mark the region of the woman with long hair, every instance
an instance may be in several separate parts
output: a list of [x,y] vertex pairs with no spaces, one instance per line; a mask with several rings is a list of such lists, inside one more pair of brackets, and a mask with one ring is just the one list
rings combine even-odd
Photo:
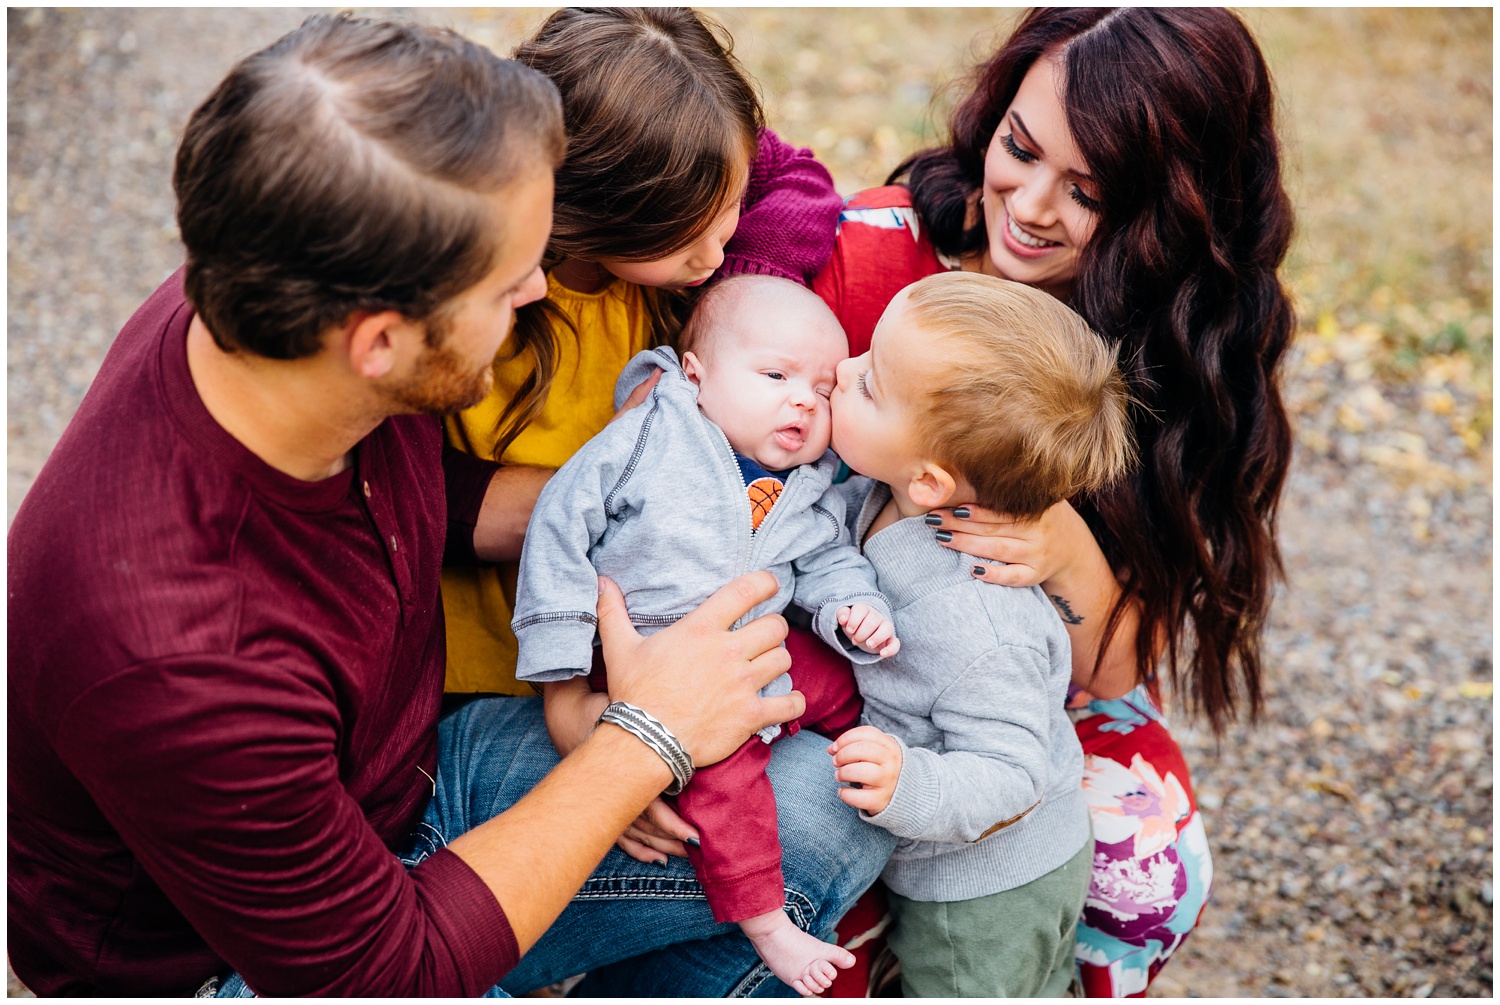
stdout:
[[1073,647],[1075,724],[1086,756],[1084,780],[1096,836],[1094,878],[1080,923],[1077,955],[1088,995],[1139,995],[1196,923],[1212,881],[1211,861],[1182,753],[1163,722],[1157,668],[1164,664],[1171,694],[1220,733],[1238,713],[1258,714],[1262,695],[1261,638],[1280,565],[1274,520],[1292,449],[1277,369],[1294,330],[1293,310],[1276,274],[1292,235],[1292,212],[1282,184],[1270,79],[1260,50],[1238,17],[1222,9],[1035,9],[975,72],[968,95],[952,114],[949,144],[910,156],[882,187],[849,199],[833,258],[814,284],[844,322],[855,355],[866,351],[875,322],[895,292],[919,277],[952,268],[978,271],[1033,285],[1067,302],[1107,341],[1119,344],[1140,460],[1133,472],[1106,488],[1060,504],[1033,523],[968,507],[933,514],[934,532],[949,547],[993,561],[974,568],[977,579],[1012,586],[1042,585],[1068,627]]

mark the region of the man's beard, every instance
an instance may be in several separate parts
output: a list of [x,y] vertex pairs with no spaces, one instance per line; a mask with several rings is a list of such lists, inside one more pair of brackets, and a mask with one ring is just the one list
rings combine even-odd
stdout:
[[427,342],[428,348],[417,364],[416,371],[408,382],[390,392],[400,411],[442,416],[476,405],[486,397],[493,385],[492,367],[488,362],[477,370],[471,370],[466,362],[446,344],[450,328],[445,319],[434,319],[428,321]]

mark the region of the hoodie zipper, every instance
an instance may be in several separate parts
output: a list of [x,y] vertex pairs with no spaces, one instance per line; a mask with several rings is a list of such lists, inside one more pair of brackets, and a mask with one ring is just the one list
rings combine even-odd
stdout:
[[[736,574],[736,578],[749,572],[751,555],[753,544],[753,531],[751,527],[751,513],[748,495],[748,487],[734,457],[733,449],[722,429],[705,417],[704,420],[710,424],[718,435],[718,440],[722,447],[721,456],[738,475],[740,490],[736,506],[742,513],[742,518],[738,522],[743,543],[742,557],[739,570]],[[738,629],[745,619],[741,618],[731,628]],[[766,519],[770,519],[769,513]]]

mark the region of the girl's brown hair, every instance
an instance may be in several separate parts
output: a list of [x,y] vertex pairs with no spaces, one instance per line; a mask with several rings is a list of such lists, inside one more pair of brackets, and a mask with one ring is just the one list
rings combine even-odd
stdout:
[[[739,197],[764,119],[758,96],[732,54],[732,39],[717,23],[685,8],[567,8],[553,13],[513,57],[547,76],[561,92],[568,154],[556,177],[553,226],[543,267],[549,269],[564,259],[650,261],[662,259],[697,241],[730,201]],[[555,374],[560,330],[571,325],[557,308],[545,299],[519,310],[514,335],[496,363],[529,353],[536,365],[497,420],[496,460],[543,408]],[[644,288],[655,344],[671,343],[680,330],[689,299],[683,294]]]
[[935,247],[951,255],[979,252],[989,246],[982,214],[972,223],[965,216],[982,186],[985,152],[1027,72],[1043,56],[1055,54],[1064,68],[1063,101],[1068,125],[1101,195],[1097,228],[1082,254],[1071,304],[1103,339],[1117,345],[1132,399],[1140,465],[1108,490],[1074,499],[1122,583],[1124,594],[1108,622],[1112,632],[1127,600],[1142,608],[1135,653],[1141,678],[1152,679],[1159,640],[1164,640],[1169,674],[1191,707],[1203,710],[1217,733],[1241,707],[1255,716],[1261,704],[1261,638],[1281,563],[1275,532],[1277,506],[1292,452],[1290,429],[1280,393],[1279,365],[1294,331],[1294,311],[1277,275],[1292,235],[1293,215],[1282,181],[1270,73],[1252,36],[1236,16],[1219,8],[1043,8],[1031,10],[1000,50],[975,71],[972,92],[953,113],[951,145],[915,154],[894,171],[889,182],[904,180]]

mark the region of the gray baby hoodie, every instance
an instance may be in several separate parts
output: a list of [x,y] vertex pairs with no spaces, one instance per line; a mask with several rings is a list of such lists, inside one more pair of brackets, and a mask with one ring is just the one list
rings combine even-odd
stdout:
[[[869,537],[863,548],[893,609],[901,650],[876,666],[855,666],[857,681],[865,702],[864,720],[902,743],[903,762],[892,800],[881,813],[862,816],[901,839],[882,877],[891,890],[911,900],[944,902],[973,899],[1016,888],[1063,866],[1090,840],[1090,821],[1082,790],[1082,749],[1064,707],[1071,670],[1070,642],[1062,622],[1041,588],[1004,588],[973,579],[969,570],[978,560],[939,545],[920,516],[900,520]],[[876,483],[858,508],[855,540],[862,539],[891,496],[889,487]],[[851,508],[860,485],[850,482]]]
[[[875,662],[880,657],[849,646],[840,635],[836,618],[839,608],[861,601],[889,617],[889,606],[876,587],[874,571],[849,537],[843,496],[831,484],[839,462],[831,452],[788,473],[783,489],[757,530],[753,530],[747,487],[725,434],[697,408],[698,388],[685,375],[672,348],[662,347],[635,355],[616,382],[616,406],[658,367],[665,371],[645,402],[607,425],[558,470],[541,493],[528,526],[520,562],[512,627],[519,643],[517,678],[537,682],[565,680],[589,671],[596,634],[597,575],[607,576],[621,588],[632,623],[645,635],[672,624],[734,578],[757,569],[771,571],[781,584],[776,596],[750,610],[734,627],[796,603],[811,614],[814,632],[857,664]],[[791,689],[785,673],[762,692],[782,695]]]

